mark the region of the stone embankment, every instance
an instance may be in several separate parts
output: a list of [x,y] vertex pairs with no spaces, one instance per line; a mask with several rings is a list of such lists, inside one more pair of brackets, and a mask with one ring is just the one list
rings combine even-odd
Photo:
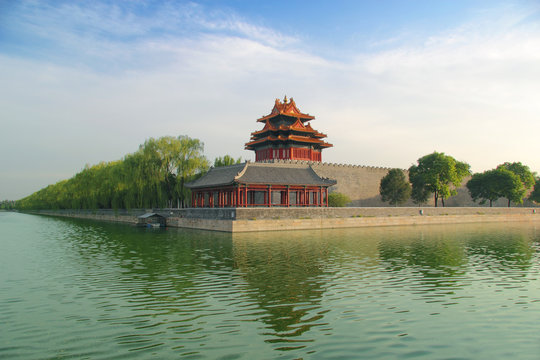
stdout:
[[532,221],[540,223],[540,209],[520,207],[516,208],[456,207],[435,208],[431,207],[347,207],[345,208],[227,208],[183,209],[147,209],[115,211],[111,210],[81,211],[66,210],[48,211],[37,211],[33,213],[46,215],[59,216],[136,224],[139,216],[148,212],[158,213],[166,218],[167,226],[185,228],[230,232],[293,230],[364,227],[383,226],[465,223]]

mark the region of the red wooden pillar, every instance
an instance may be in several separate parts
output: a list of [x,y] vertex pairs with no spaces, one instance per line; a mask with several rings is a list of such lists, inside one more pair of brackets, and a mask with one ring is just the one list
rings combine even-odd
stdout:
[[328,207],[328,188],[325,188],[325,206]]
[[269,185],[267,190],[268,194],[268,207],[272,207],[272,192],[271,185]]
[[245,195],[244,191],[245,187],[244,188],[240,188],[239,197],[239,206],[244,207],[245,205]]
[[244,207],[246,206],[246,188],[244,187],[245,188],[241,189],[240,195],[241,199],[241,206]]
[[240,207],[240,197],[241,197],[240,193],[241,189],[240,190],[240,186],[239,184],[236,190],[236,207]]

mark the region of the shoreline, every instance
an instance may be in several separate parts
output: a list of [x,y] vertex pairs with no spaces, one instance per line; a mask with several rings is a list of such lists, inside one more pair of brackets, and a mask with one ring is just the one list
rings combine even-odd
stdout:
[[164,217],[168,227],[173,227],[236,233],[242,232],[281,231],[316,229],[327,229],[416,225],[474,223],[503,222],[540,222],[540,212],[535,208],[503,208],[469,207],[442,208],[426,207],[379,207],[375,208],[248,208],[162,209],[110,210],[44,210],[27,212],[33,214],[116,222],[137,225],[139,215],[150,212],[156,213]]

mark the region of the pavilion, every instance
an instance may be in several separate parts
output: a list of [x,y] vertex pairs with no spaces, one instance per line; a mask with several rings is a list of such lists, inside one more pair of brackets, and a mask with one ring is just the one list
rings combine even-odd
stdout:
[[282,102],[277,98],[272,113],[257,120],[265,124],[263,129],[252,133],[251,140],[245,147],[256,152],[256,163],[249,162],[228,166],[212,168],[202,177],[185,185],[192,190],[191,207],[270,207],[277,206],[286,207],[301,206],[328,207],[328,188],[337,181],[319,177],[309,164],[312,162],[320,162],[322,150],[332,146],[321,139],[327,136],[314,130],[307,121],[315,119],[310,115],[301,113],[292,99],[288,102],[286,97]]

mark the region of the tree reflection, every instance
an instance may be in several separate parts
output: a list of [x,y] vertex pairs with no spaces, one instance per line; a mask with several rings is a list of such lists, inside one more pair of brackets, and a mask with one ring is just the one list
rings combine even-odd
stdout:
[[418,230],[417,232],[404,234],[400,237],[396,238],[385,239],[379,243],[379,251],[381,259],[385,261],[385,265],[388,270],[395,272],[403,270],[411,267],[423,274],[427,278],[442,278],[449,279],[464,273],[464,267],[467,262],[465,250],[462,243],[455,240],[454,234],[450,235],[446,234],[434,233],[424,230]]
[[[169,305],[200,293],[204,296],[204,290],[198,288],[197,276],[204,272],[212,272],[212,277],[228,277],[233,266],[232,251],[232,242],[230,234],[171,228],[155,230],[111,223],[105,223],[76,219],[58,219],[66,228],[64,236],[71,246],[70,250],[76,254],[70,266],[79,267],[81,273],[91,278],[97,275],[102,276],[104,271],[108,271],[108,276],[114,279],[110,291],[117,291],[123,283],[130,286],[133,300],[138,297],[147,299],[148,303],[157,304],[161,303]],[[172,312],[182,309],[169,306],[168,311]]]
[[[474,259],[476,263],[480,262],[488,269],[499,272],[507,272],[513,270],[520,270],[529,269],[532,265],[532,261],[535,251],[531,238],[526,234],[522,232],[510,231],[507,229],[499,229],[499,230],[468,238],[466,243],[469,256]],[[527,274],[521,271],[519,276],[524,276]]]

